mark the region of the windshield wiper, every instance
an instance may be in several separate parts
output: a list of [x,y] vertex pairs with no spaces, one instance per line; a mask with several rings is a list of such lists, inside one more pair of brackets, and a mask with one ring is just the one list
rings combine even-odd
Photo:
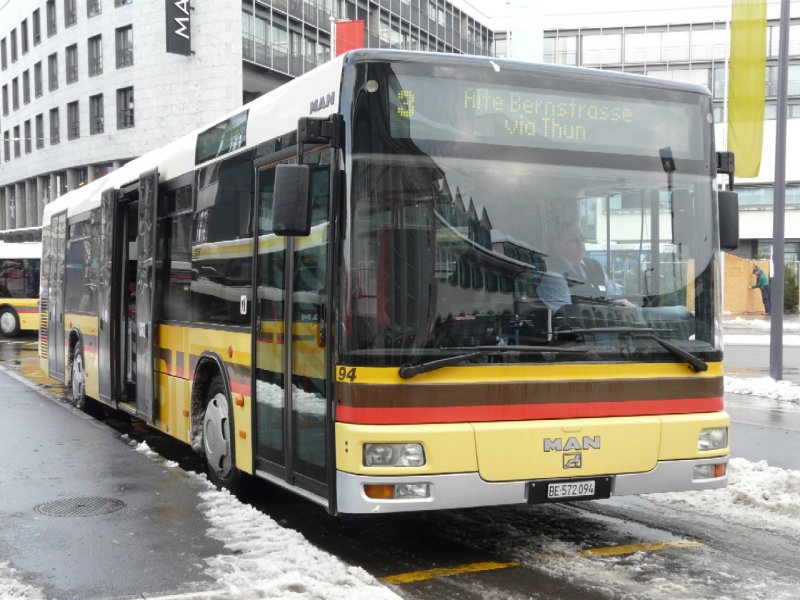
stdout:
[[594,328],[573,328],[555,331],[553,335],[568,334],[591,334],[614,333],[637,335],[642,335],[651,339],[656,342],[675,356],[682,359],[692,367],[695,372],[703,372],[708,370],[708,365],[705,361],[685,350],[656,335],[659,330],[652,328],[628,327],[598,327]]
[[470,359],[493,354],[510,353],[528,353],[532,352],[543,353],[585,353],[585,349],[561,348],[556,348],[548,346],[486,346],[452,347],[443,347],[438,350],[445,352],[450,351],[465,352],[440,359],[428,361],[416,365],[404,364],[399,367],[399,375],[404,379],[410,379],[417,375],[453,365]]

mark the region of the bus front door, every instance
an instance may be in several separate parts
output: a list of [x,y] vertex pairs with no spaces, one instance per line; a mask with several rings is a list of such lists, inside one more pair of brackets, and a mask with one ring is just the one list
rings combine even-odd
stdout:
[[135,318],[136,327],[135,352],[135,378],[137,413],[139,417],[152,424],[155,418],[155,388],[153,350],[155,334],[153,320],[154,285],[155,269],[155,235],[158,186],[158,171],[154,170],[141,175],[139,181],[138,226],[136,267]]
[[314,211],[311,236],[299,238],[276,237],[272,232],[272,204],[276,164],[267,164],[257,170],[257,253],[254,297],[254,343],[255,437],[256,467],[259,473],[292,487],[300,488],[327,502],[328,498],[327,468],[329,459],[326,444],[331,435],[326,391],[329,355],[325,327],[328,251],[328,206],[330,195],[330,167],[326,162],[327,152],[311,156]]
[[119,264],[120,256],[115,256],[114,233],[116,228],[118,199],[116,190],[111,189],[103,192],[101,198],[100,261],[98,295],[98,356],[99,390],[100,399],[107,402],[114,402],[117,383],[118,353],[112,344],[112,340],[118,339],[119,309],[114,310],[119,304],[119,298],[111,291],[119,287],[114,281],[114,274],[118,272],[119,267],[114,267],[115,262]]
[[49,376],[55,379],[63,381],[65,376],[64,281],[66,250],[67,212],[52,216],[51,223],[51,255],[49,259],[49,267],[48,280],[49,284],[48,305],[48,366]]

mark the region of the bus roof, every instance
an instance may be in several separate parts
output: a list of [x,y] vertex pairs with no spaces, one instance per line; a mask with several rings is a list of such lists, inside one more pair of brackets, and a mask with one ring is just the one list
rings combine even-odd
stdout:
[[[490,66],[495,69],[509,68],[549,74],[569,74],[569,78],[583,78],[594,81],[599,80],[709,95],[708,90],[702,86],[645,77],[638,75],[559,65],[539,64],[477,56],[395,50],[362,49],[346,53],[224,115],[219,119],[160,148],[150,151],[103,177],[57,198],[45,206],[42,221],[42,225],[48,225],[52,215],[66,210],[69,217],[83,213],[100,205],[102,192],[111,189],[120,189],[138,181],[140,175],[158,167],[160,180],[169,180],[191,172],[203,163],[197,164],[195,158],[198,136],[210,128],[247,111],[246,144],[242,148],[251,148],[261,143],[296,130],[298,118],[309,116],[314,105],[313,117],[324,117],[339,110],[341,99],[341,86],[343,65],[360,62],[383,61],[423,62],[482,67]],[[335,94],[332,103],[326,102],[331,93]]]
[[102,192],[111,189],[120,189],[138,181],[140,175],[158,167],[160,181],[169,180],[193,171],[199,165],[194,161],[198,135],[215,125],[248,110],[246,144],[242,149],[254,147],[263,142],[296,130],[298,119],[309,115],[309,103],[334,92],[335,102],[313,113],[315,117],[324,117],[339,110],[343,55],[222,116],[216,122],[208,124],[162,147],[148,152],[103,177],[59,197],[45,206],[42,224],[47,225],[53,215],[66,210],[68,217],[82,213],[100,205]]
[[41,242],[21,242],[17,243],[11,242],[0,242],[0,259],[26,259],[41,258],[41,252],[42,246]]

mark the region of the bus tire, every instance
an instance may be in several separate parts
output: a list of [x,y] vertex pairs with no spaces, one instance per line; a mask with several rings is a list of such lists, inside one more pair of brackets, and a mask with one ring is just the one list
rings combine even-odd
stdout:
[[0,310],[0,330],[7,338],[16,337],[20,331],[20,321],[18,315],[14,309],[9,307],[7,307]]
[[223,380],[219,374],[211,379],[206,397],[205,409],[203,419],[203,449],[207,465],[209,479],[218,487],[234,491],[238,489],[241,479],[241,473],[235,464],[234,447],[233,424],[230,405]]
[[70,372],[70,385],[71,399],[74,406],[80,410],[85,410],[86,406],[86,395],[85,384],[86,376],[85,365],[81,342],[77,341],[74,348]]

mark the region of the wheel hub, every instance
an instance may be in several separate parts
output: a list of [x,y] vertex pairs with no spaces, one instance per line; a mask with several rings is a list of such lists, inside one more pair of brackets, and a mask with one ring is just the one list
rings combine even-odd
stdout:
[[217,394],[207,405],[204,418],[204,450],[208,463],[220,477],[225,477],[231,472],[230,443],[228,429],[228,404],[224,394]]
[[14,315],[7,311],[0,314],[0,329],[3,333],[7,335],[11,333],[15,330],[16,325]]

